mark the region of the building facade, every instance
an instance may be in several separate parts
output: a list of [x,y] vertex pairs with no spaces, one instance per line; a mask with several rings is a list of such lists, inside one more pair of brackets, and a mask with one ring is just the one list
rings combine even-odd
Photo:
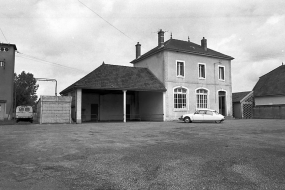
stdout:
[[164,41],[164,33],[161,29],[158,33],[158,46],[143,55],[140,55],[140,46],[139,42],[136,46],[136,59],[131,62],[136,67],[142,67],[147,68],[152,71],[165,86],[167,90],[165,98],[166,105],[166,110],[165,114],[166,120],[174,120],[186,113],[193,112],[198,109],[207,108],[216,110],[225,116],[232,116],[232,92],[231,69],[231,63],[232,57],[222,54],[207,47],[207,40],[203,38],[200,45],[190,42],[190,40],[186,41],[177,40],[172,38],[165,42]]
[[17,50],[16,45],[12,44],[10,44],[0,43],[0,120],[9,119],[13,118],[12,117],[14,100],[13,101],[14,83],[14,77],[15,57],[15,51]]

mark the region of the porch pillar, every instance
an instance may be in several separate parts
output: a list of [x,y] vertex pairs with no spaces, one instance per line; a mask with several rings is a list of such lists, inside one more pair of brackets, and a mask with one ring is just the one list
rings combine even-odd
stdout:
[[123,121],[126,122],[126,94],[127,90],[123,90]]
[[82,105],[82,89],[77,89],[76,92],[76,123],[78,124],[82,123],[81,115]]
[[166,92],[163,92],[163,121],[166,121]]

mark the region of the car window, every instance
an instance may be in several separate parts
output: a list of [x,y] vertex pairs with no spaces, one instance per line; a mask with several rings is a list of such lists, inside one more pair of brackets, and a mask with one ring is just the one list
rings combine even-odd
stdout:
[[213,112],[208,110],[206,112],[207,115],[213,115]]
[[20,106],[19,111],[24,111],[24,109],[25,108],[21,107]]
[[199,110],[199,114],[205,114],[205,111],[203,110]]
[[26,112],[29,112],[30,110],[29,106],[28,108],[27,106],[25,109]]

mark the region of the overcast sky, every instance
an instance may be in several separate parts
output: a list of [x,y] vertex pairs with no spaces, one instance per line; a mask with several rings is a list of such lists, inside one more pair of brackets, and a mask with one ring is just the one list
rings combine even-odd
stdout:
[[[90,0],[40,0],[13,0],[7,1],[1,0],[0,25],[1,30],[0,37],[0,42],[16,44],[20,53],[16,53],[15,71],[18,75],[23,71],[34,74],[34,78],[50,78],[58,80],[58,93],[101,65],[103,61],[107,64],[131,66],[130,62],[135,58],[135,44],[139,41],[142,45],[142,54],[157,46],[157,31],[161,29],[165,30],[165,41],[169,39],[171,32],[174,39],[187,40],[188,36],[192,42],[199,44],[204,36],[207,40],[208,47],[235,58],[232,62],[232,81],[233,92],[252,90],[259,77],[264,74],[281,65],[285,60],[285,0],[279,0],[221,0],[217,1],[211,0]],[[55,84],[51,82],[38,82],[39,86],[38,95],[54,95]],[[44,62],[37,59],[48,61]]]

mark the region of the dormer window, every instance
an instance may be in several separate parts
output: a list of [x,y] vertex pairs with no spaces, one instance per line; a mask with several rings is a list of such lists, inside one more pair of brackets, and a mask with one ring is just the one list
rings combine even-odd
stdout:
[[184,77],[185,75],[185,61],[176,61],[176,69],[177,77]]

